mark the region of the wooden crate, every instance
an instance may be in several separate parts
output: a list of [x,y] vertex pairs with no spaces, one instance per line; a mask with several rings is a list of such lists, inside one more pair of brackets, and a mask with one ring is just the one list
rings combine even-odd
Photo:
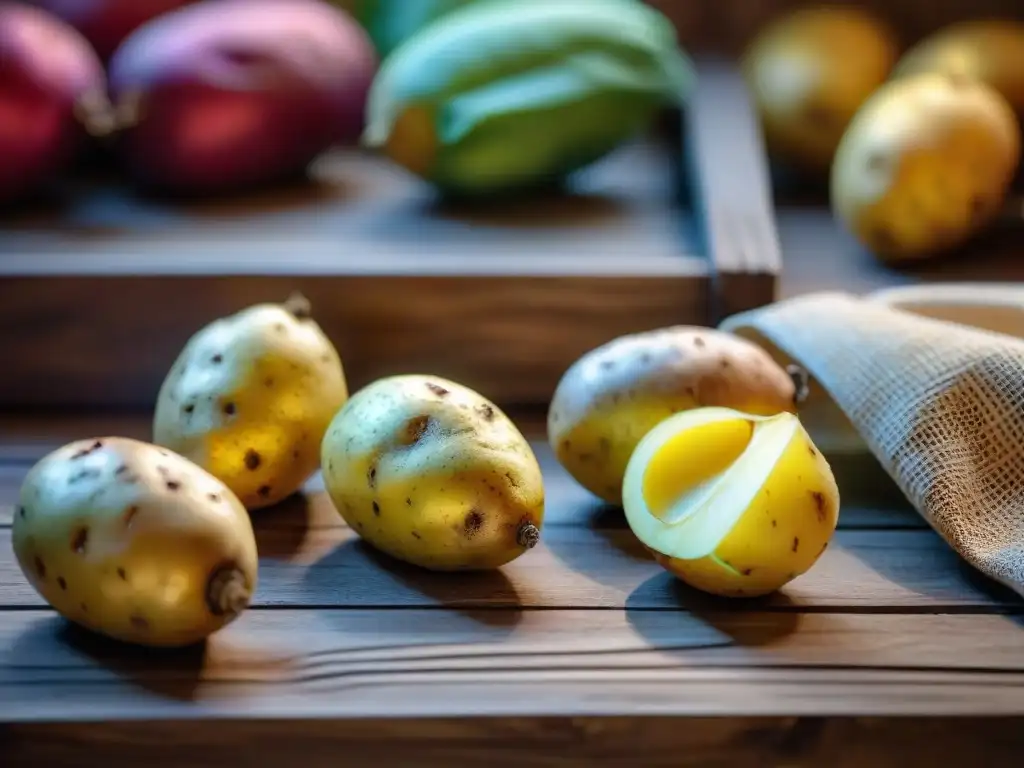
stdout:
[[561,373],[578,355],[618,335],[678,323],[712,324],[723,314],[772,301],[779,262],[759,134],[736,69],[713,60],[701,60],[697,93],[682,120],[667,117],[668,129],[624,149],[574,178],[573,194],[485,210],[439,208],[420,183],[377,158],[343,150],[325,159],[317,170],[318,186],[259,198],[185,207],[141,200],[117,181],[70,190],[66,208],[10,214],[0,233],[0,327],[5,328],[5,365],[17,374],[0,378],[0,407],[149,407],[181,344],[204,323],[258,301],[280,300],[298,288],[312,300],[316,317],[340,349],[353,387],[395,372],[426,371],[460,380],[503,403],[546,403]]

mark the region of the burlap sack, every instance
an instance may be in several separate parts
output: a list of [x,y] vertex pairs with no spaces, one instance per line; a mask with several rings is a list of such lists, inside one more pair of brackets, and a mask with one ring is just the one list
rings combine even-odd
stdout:
[[1019,300],[1018,313],[1001,315],[1001,330],[1010,331],[1020,322],[1017,336],[929,317],[923,312],[895,309],[884,298],[859,298],[843,293],[823,293],[793,299],[729,318],[721,327],[758,342],[785,364],[797,363],[811,375],[811,394],[800,415],[822,450],[856,450],[862,444],[873,453],[923,517],[965,559],[982,572],[1024,596],[1024,285],[1012,288]]

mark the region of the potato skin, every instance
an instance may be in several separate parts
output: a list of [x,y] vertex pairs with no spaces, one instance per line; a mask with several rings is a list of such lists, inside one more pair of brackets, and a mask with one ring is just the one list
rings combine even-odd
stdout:
[[736,336],[706,327],[677,326],[620,337],[585,354],[566,371],[557,387],[548,410],[548,439],[558,460],[577,481],[595,495],[612,504],[621,504],[622,480],[632,451],[647,432],[673,413],[703,406],[723,406],[758,415],[772,415],[782,411],[795,411],[795,386],[791,377],[760,347]]
[[103,60],[107,61],[124,39],[132,32],[146,22],[160,15],[196,1],[189,0],[29,0],[33,4],[59,17],[79,30],[92,45]]
[[1014,108],[1019,118],[1024,119],[1024,23],[1012,20],[981,19],[961,22],[950,25],[927,37],[905,52],[894,69],[892,77],[897,78],[929,72],[980,79],[999,92]]
[[101,62],[82,35],[64,22],[38,9],[15,3],[0,3],[0,74],[3,80],[0,90],[0,113],[4,115],[0,133],[0,205],[22,200],[36,193],[68,166],[81,146],[85,133],[77,117],[85,115],[82,105],[105,102],[106,79]]
[[378,62],[370,39],[347,13],[317,0],[205,0],[157,18],[134,31],[118,49],[109,64],[110,90],[119,114],[118,154],[135,184],[147,190],[171,195],[214,194],[263,185],[301,174],[322,153],[335,144],[353,143],[362,131],[366,98]]
[[196,333],[186,344],[161,387],[154,417],[154,442],[180,453],[226,483],[250,511],[277,503],[298,490],[319,466],[320,444],[329,422],[349,397],[343,366],[335,348],[309,314],[309,306],[297,297],[284,304],[259,304],[213,322]]
[[831,175],[831,204],[836,217],[879,258],[892,264],[923,259],[960,246],[989,224],[999,212],[1021,159],[1020,127],[1009,104],[994,90],[978,80],[926,73],[891,81],[872,96],[852,122],[837,152]]
[[149,646],[182,646],[197,642],[234,620],[247,606],[257,584],[257,549],[251,522],[242,504],[220,481],[176,454],[148,443],[120,437],[100,437],[70,443],[48,454],[33,466],[23,482],[13,522],[13,546],[17,561],[29,582],[50,605],[68,620],[118,640]]
[[380,379],[356,393],[335,417],[323,441],[322,460],[325,488],[342,517],[367,543],[392,557],[436,571],[495,569],[511,561],[536,544],[543,523],[544,497],[542,473],[528,442],[508,417],[486,398],[463,386],[436,376],[408,375]]
[[690,586],[710,594],[726,597],[758,597],[775,592],[813,567],[824,552],[833,536],[838,522],[840,495],[830,466],[814,445],[806,431],[800,428],[778,462],[771,476],[745,514],[715,550],[714,555],[692,560],[682,560],[649,548],[657,563]]
[[886,24],[863,9],[830,7],[803,9],[787,15],[768,25],[753,42],[744,55],[742,66],[753,101],[760,116],[766,144],[770,155],[800,172],[817,177],[826,178],[836,148],[849,121],[871,93],[885,81],[897,58],[899,48],[894,36]]

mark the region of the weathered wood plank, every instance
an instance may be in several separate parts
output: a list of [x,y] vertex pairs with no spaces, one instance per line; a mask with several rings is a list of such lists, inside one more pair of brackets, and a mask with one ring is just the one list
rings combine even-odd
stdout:
[[721,717],[507,718],[468,717],[459,719],[254,721],[212,719],[187,724],[155,722],[104,725],[16,726],[0,731],[5,768],[31,767],[68,768],[90,765],[98,753],[105,768],[178,768],[183,765],[211,768],[242,764],[250,768],[279,768],[300,759],[305,768],[375,765],[384,768],[521,768],[524,764],[546,768],[759,768],[772,765],[793,768],[931,768],[938,765],[1002,768],[1016,763],[1024,746],[1024,733],[1017,718],[942,717],[858,718]]
[[586,611],[281,611],[251,611],[199,648],[163,653],[117,644],[74,628],[48,611],[8,613],[0,627],[0,721],[35,722],[218,718],[271,716],[289,718],[611,715],[624,710],[651,715],[909,715],[1024,714],[1024,648],[1016,618],[997,616],[936,616]]
[[[299,527],[259,529],[260,580],[254,604],[264,607],[604,608],[673,609],[708,606],[712,601],[685,587],[655,564],[629,530],[575,526],[552,526],[543,532],[541,545],[499,571],[473,574],[438,574],[407,566],[376,553],[347,528],[303,530]],[[816,566],[763,604],[778,610],[945,611],[981,611],[1024,608],[1018,598],[981,582],[939,537],[931,531],[897,530],[889,531],[841,531]],[[17,567],[10,544],[10,529],[0,531],[0,608],[38,607],[44,604]],[[301,505],[295,505],[293,514],[303,514]]]

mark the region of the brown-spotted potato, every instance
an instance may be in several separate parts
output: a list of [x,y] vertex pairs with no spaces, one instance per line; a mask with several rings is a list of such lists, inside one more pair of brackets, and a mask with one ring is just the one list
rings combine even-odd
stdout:
[[982,82],[958,76],[927,73],[892,80],[871,97],[852,122],[837,151],[831,175],[831,202],[835,216],[878,257],[892,263],[920,260],[960,246],[985,227],[998,215],[1020,161],[1021,143],[1019,127],[1013,110],[1000,94]]
[[257,548],[250,517],[241,502],[222,482],[179,455],[149,443],[121,437],[100,437],[69,443],[38,460],[24,479],[13,521],[12,540],[16,559],[27,580],[56,611],[75,623],[118,640],[154,647],[181,646],[198,642],[233,621],[246,609],[257,586]]
[[792,377],[758,346],[737,336],[705,327],[677,326],[620,337],[583,355],[562,376],[548,410],[548,439],[560,463],[581,485],[608,503],[621,504],[623,477],[632,452],[643,436],[661,421],[678,412],[704,406],[724,406],[760,416],[796,410],[797,389]]
[[526,438],[496,405],[469,388],[437,376],[403,375],[379,379],[354,394],[333,420],[322,444],[322,463],[325,488],[341,516],[368,544],[397,559],[436,571],[497,569],[537,545],[543,521],[544,489],[540,467]]
[[328,424],[348,396],[345,374],[337,351],[310,314],[310,304],[298,294],[282,304],[258,304],[206,325],[187,342],[160,389],[154,420],[154,442],[178,452],[223,481],[251,511],[271,505],[296,492],[319,466],[319,448]]

